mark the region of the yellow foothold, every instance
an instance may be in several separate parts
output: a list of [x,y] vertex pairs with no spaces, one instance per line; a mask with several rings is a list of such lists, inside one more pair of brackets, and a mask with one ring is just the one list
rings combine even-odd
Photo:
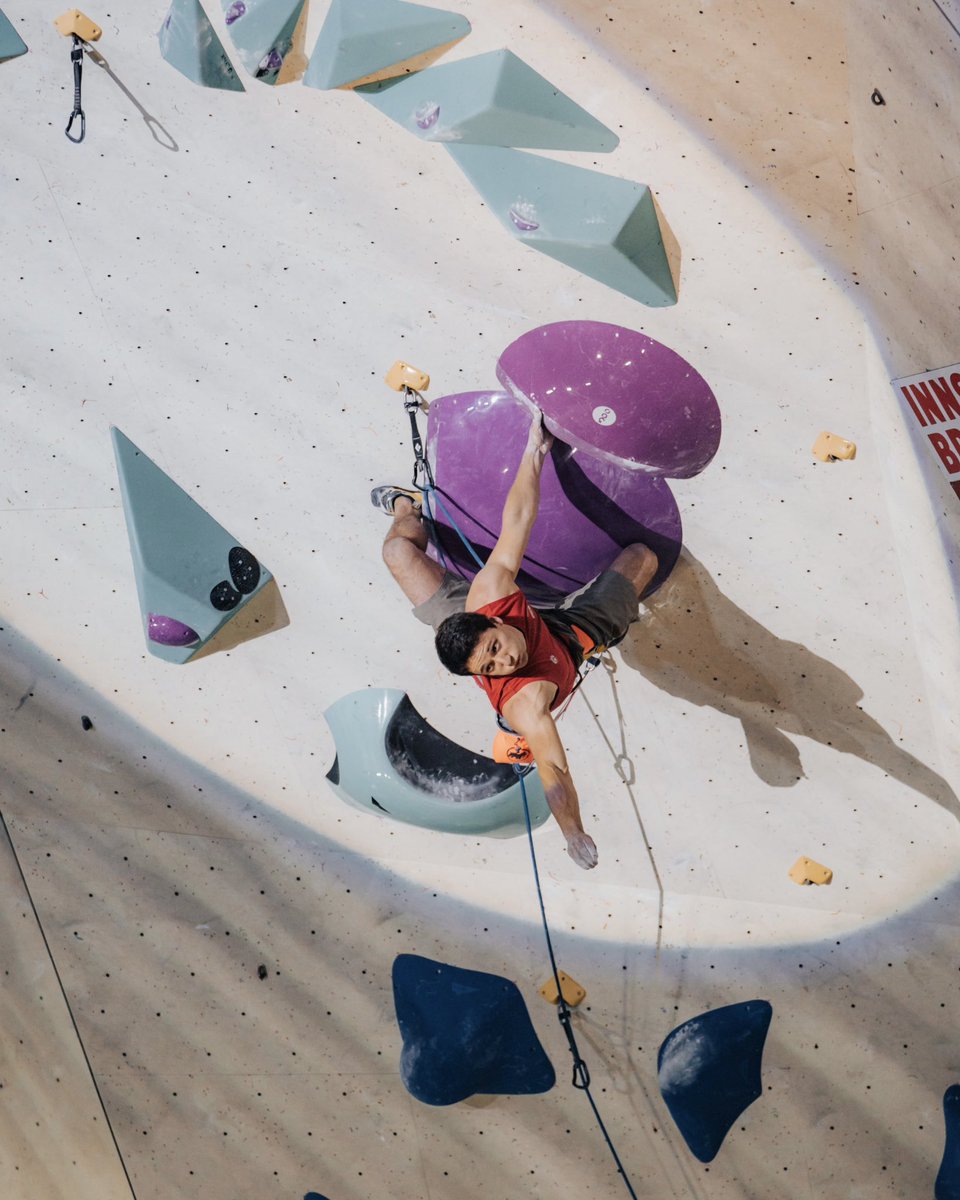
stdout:
[[790,878],[799,885],[826,885],[831,883],[833,875],[832,870],[802,855],[791,868],[789,872]]
[[856,457],[856,444],[824,430],[816,440],[812,448],[812,454],[821,461],[852,460]]
[[396,391],[402,391],[406,388],[419,392],[427,390],[430,384],[430,378],[428,374],[408,364],[398,360],[391,367],[385,377],[385,383]]
[[102,35],[102,29],[78,9],[74,9],[66,12],[54,21],[55,28],[64,36],[76,36],[85,42],[94,42],[100,39]]
[[[586,996],[586,990],[578,983],[564,972],[559,970],[558,974],[563,997],[568,1006],[575,1007],[581,1003]],[[559,995],[555,979],[551,976],[539,989],[542,996],[549,1002],[553,1004],[559,1004]]]

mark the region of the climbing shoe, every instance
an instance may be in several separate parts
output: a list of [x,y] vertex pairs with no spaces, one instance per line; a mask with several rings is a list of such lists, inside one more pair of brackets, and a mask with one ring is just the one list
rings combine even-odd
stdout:
[[373,506],[381,509],[389,515],[394,515],[394,508],[396,500],[402,496],[409,499],[417,512],[420,512],[422,503],[422,493],[415,490],[393,485],[381,485],[372,489],[370,496],[371,502]]

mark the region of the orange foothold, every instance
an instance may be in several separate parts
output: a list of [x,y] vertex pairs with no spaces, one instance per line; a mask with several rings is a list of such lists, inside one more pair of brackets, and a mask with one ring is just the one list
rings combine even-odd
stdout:
[[[562,995],[568,1006],[575,1007],[581,1003],[586,996],[586,990],[576,981],[562,971],[558,971]],[[559,1004],[559,995],[555,979],[551,976],[539,989],[542,996],[550,1003]]]
[[799,885],[826,885],[831,883],[833,875],[832,870],[802,855],[791,868],[789,872],[790,878]]
[[839,460],[853,460],[856,455],[856,444],[827,431],[823,431],[819,435],[812,448],[812,453],[814,457],[827,462]]
[[385,381],[393,390],[402,391],[406,388],[419,392],[427,390],[430,384],[430,375],[404,362],[398,360],[391,367],[385,377]]
[[64,13],[53,22],[56,29],[64,36],[76,36],[82,41],[90,43],[99,40],[103,30],[77,8]]

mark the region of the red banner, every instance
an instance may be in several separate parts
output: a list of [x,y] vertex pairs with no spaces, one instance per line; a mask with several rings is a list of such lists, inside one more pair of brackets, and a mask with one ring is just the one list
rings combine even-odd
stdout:
[[910,421],[918,426],[924,439],[956,494],[960,499],[960,363],[955,365],[891,381],[905,405]]

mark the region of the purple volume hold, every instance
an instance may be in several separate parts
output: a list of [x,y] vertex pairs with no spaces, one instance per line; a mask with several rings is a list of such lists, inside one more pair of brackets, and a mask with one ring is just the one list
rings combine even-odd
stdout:
[[[581,453],[556,440],[541,474],[541,505],[519,576],[519,584],[531,601],[551,603],[577,589],[608,567],[622,548],[637,541],[649,545],[660,558],[654,585],[659,586],[674,567],[681,548],[682,526],[677,505],[667,480]],[[427,451],[439,492],[431,501],[441,551],[431,545],[431,554],[440,561],[447,560],[466,577],[472,577],[477,569],[452,525],[451,516],[484,560],[499,535],[503,505],[525,445],[530,423],[529,405],[505,392],[474,392],[442,397],[431,402],[427,428]]]
[[716,399],[703,377],[676,352],[640,332],[597,321],[565,321],[543,326],[525,333],[502,352],[496,371],[501,383],[516,396],[543,411],[549,431],[573,447],[617,465],[650,474],[686,478],[700,473],[715,455],[720,441],[721,419]]
[[149,613],[147,630],[149,639],[158,644],[176,647],[185,647],[196,644],[200,639],[198,634],[189,626],[175,619],[161,614]]

